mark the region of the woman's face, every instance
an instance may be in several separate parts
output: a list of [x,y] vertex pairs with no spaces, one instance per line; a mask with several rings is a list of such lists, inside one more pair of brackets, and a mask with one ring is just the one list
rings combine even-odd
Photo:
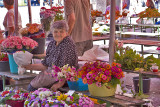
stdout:
[[54,40],[59,44],[67,35],[67,34],[66,30],[62,29],[54,29],[52,33],[53,33]]

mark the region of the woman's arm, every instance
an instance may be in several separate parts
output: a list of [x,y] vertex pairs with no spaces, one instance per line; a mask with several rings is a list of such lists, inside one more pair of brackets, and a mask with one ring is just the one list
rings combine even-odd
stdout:
[[21,67],[23,67],[27,70],[32,70],[43,71],[47,70],[48,67],[43,65],[44,64],[39,63],[41,64],[31,64],[23,66]]
[[53,91],[57,91],[58,88],[60,88],[65,84],[66,80],[64,79],[61,81],[60,81],[52,86],[50,89]]

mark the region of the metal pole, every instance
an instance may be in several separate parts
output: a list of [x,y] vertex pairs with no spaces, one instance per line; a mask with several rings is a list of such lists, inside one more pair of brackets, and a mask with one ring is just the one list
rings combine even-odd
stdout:
[[31,0],[27,0],[28,4],[28,8],[29,18],[29,23],[32,24],[32,19],[31,6]]
[[115,45],[114,40],[115,42],[115,0],[112,0],[111,3],[111,7],[110,11],[111,15],[110,20],[111,20],[110,23],[110,35],[109,48],[109,64],[111,65],[113,61],[114,55]]
[[18,36],[18,0],[14,0],[14,16],[15,28],[15,35]]

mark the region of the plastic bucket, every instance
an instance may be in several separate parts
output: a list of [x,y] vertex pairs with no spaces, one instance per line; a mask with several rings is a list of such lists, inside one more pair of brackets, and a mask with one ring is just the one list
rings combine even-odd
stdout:
[[[143,78],[143,93],[149,93],[150,87],[150,78],[144,77]],[[139,91],[139,77],[133,77],[134,88],[136,93],[140,92]]]
[[45,38],[33,38],[33,40],[34,40],[38,43],[38,47],[37,47],[34,49],[33,49],[31,53],[34,54],[43,54],[45,49]]
[[68,85],[70,90],[80,91],[84,91],[88,90],[88,84],[85,84],[83,83],[81,78],[80,77],[78,81],[67,81]]
[[8,54],[9,61],[10,71],[12,74],[18,74],[18,66],[15,62],[13,56],[13,54]]
[[10,71],[9,62],[10,61],[0,61],[0,71],[3,72],[9,72]]

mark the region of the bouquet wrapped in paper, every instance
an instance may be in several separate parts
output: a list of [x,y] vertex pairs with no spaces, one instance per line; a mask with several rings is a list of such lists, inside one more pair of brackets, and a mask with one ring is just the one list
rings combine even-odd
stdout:
[[45,32],[50,30],[50,26],[51,24],[54,20],[56,13],[50,9],[46,9],[45,7],[42,7],[40,11],[40,15],[42,27]]

